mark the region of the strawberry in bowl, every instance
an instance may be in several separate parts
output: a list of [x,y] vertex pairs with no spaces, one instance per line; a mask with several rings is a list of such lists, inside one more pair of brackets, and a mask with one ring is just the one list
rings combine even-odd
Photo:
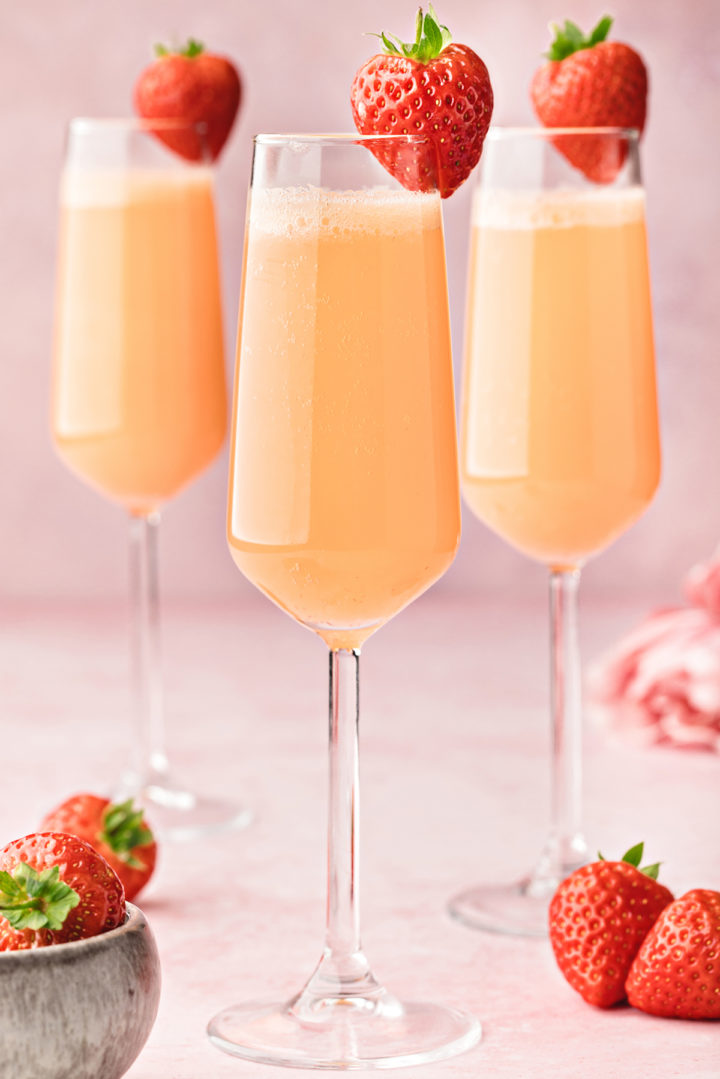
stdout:
[[7,844],[0,852],[0,1014],[3,1020],[0,1041],[0,1072],[16,1079],[58,1079],[59,1075],[80,1079],[121,1079],[146,1042],[157,1013],[160,991],[160,962],[152,932],[142,912],[125,901],[122,883],[107,862],[87,842],[66,833],[34,833]]
[[426,136],[429,146],[424,168],[406,174],[402,167],[402,151],[395,146],[371,145],[371,149],[389,172],[408,188],[414,190],[439,190],[443,198],[449,197],[468,177],[478,162],[492,115],[493,93],[487,68],[481,58],[467,45],[452,43],[450,31],[439,23],[431,5],[427,14],[417,11],[415,42],[407,43],[384,33],[379,35],[385,50],[371,57],[356,73],[351,88],[351,107],[356,128],[363,135],[403,135]]
[[8,844],[0,851],[0,951],[29,949],[91,937],[118,927],[125,919],[125,897],[122,883],[107,862],[87,843],[76,837],[58,832],[42,832],[31,834]]

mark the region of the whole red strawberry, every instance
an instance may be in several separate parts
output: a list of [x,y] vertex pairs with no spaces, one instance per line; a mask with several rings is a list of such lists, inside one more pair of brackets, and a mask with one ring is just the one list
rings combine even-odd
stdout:
[[174,150],[190,160],[217,159],[231,131],[241,100],[241,79],[236,67],[229,59],[205,51],[201,43],[191,39],[183,50],[173,52],[162,46],[156,46],[157,59],[140,74],[134,89],[134,104],[139,116],[149,119],[182,120],[203,126],[203,133],[193,130],[174,131],[157,129],[156,135]]
[[[640,55],[627,44],[605,40],[612,24],[611,17],[604,17],[587,38],[573,22],[566,21],[563,28],[552,26],[555,37],[547,54],[548,62],[534,73],[530,89],[531,100],[539,120],[546,128],[601,127],[633,128],[642,134],[646,119],[648,84],[647,69]],[[566,137],[556,143],[571,163],[594,182],[607,183],[614,179],[625,158],[625,152],[618,152],[617,144],[608,139],[574,140]]]
[[68,799],[46,816],[41,825],[42,830],[68,833],[79,837],[92,845],[112,867],[122,882],[127,900],[133,899],[151,878],[156,862],[157,848],[152,831],[146,824],[142,810],[135,809],[132,800],[114,804],[109,799],[87,793],[81,793]]
[[696,889],[688,892],[665,908],[646,937],[632,965],[626,983],[628,1000],[634,1006],[653,1015],[689,1019],[720,1019],[720,892],[703,889]]
[[426,135],[432,144],[419,168],[406,168],[408,155],[393,147],[371,147],[375,155],[398,180],[411,190],[439,190],[444,199],[453,193],[467,178],[479,160],[493,110],[493,93],[487,69],[481,58],[466,45],[452,44],[448,28],[440,25],[431,5],[428,14],[418,11],[415,43],[406,44],[385,34],[380,35],[386,51],[370,58],[356,73],[351,88],[351,107],[356,128],[363,135]]
[[630,849],[620,861],[598,861],[581,867],[562,882],[551,901],[549,913],[550,939],[557,963],[569,984],[589,1003],[601,1007],[608,1007],[625,998],[625,981],[633,961],[645,937],[662,911],[673,899],[671,892],[656,880],[658,865],[639,868],[643,850],[642,843]]
[[31,834],[8,844],[0,851],[0,951],[29,949],[91,937],[117,927],[125,918],[125,898],[122,883],[107,862],[87,842],[67,834],[45,832]]

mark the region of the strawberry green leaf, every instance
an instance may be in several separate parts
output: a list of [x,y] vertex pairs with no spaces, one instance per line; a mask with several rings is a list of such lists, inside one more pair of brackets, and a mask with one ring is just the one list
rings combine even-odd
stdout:
[[610,16],[604,16],[598,23],[592,32],[588,40],[590,48],[595,45],[606,39],[614,19]]
[[394,35],[390,35],[383,32],[379,35],[387,52],[394,55],[401,55],[421,63],[426,63],[436,58],[452,39],[450,32],[447,27],[439,23],[438,19],[433,7],[429,5],[427,14],[423,14],[422,8],[418,9],[415,27],[415,40],[411,43],[405,43]]
[[46,915],[41,911],[29,908],[21,912],[17,911],[10,915],[6,915],[9,922],[15,928],[35,930],[46,928],[60,928],[60,926],[48,926],[48,921]]
[[623,855],[621,860],[630,864],[636,867],[639,867],[642,857],[644,847],[644,843],[642,842],[632,847]]
[[430,14],[440,30],[442,41],[441,50],[452,41],[452,36],[447,26],[440,24],[432,4],[428,4],[428,8],[429,14]]
[[570,20],[566,20],[564,26],[564,37],[569,44],[577,48],[584,42],[584,37],[583,33],[577,25]]
[[437,23],[431,14],[426,14],[424,20],[424,32],[429,47],[432,51],[433,55],[438,55],[443,47],[442,33]]
[[545,55],[549,60],[556,61],[562,60],[577,50],[582,39],[582,33],[573,23],[566,21],[562,29],[556,24],[550,24],[550,29],[554,36],[549,50]]
[[70,910],[80,903],[80,895],[59,878],[59,867],[54,865],[39,872],[24,862],[14,868],[12,875],[4,871],[0,873],[0,913],[14,929],[42,929],[57,930],[61,929]]
[[154,842],[153,833],[144,822],[143,811],[135,809],[131,798],[124,802],[112,804],[104,812],[102,829],[98,836],[99,841],[107,845],[120,859],[133,868],[144,868],[144,863],[132,853],[136,847],[148,846]]
[[[628,850],[623,856],[621,860],[637,868],[645,875],[655,880],[658,878],[659,870],[662,863],[654,863],[640,868],[640,863],[643,855],[644,843],[641,842]],[[600,851],[598,851],[598,860],[602,862],[606,860]]]
[[400,51],[384,32],[379,35],[384,45],[386,53],[397,55],[401,55]]
[[21,890],[20,886],[7,871],[0,871],[0,902],[8,901],[20,895]]
[[156,56],[161,57],[171,55],[179,55],[191,59],[203,53],[205,48],[203,44],[195,39],[190,38],[184,48],[174,49],[169,48],[162,44],[156,44],[154,48]]
[[570,20],[566,20],[562,28],[552,22],[550,26],[551,33],[554,35],[548,52],[544,54],[550,61],[560,61],[576,52],[593,47],[606,39],[613,21],[612,17],[604,16],[595,27],[590,35],[586,36],[578,26]]
[[420,6],[416,14],[415,29],[415,35],[414,50],[416,51],[422,39],[424,20],[422,8]]

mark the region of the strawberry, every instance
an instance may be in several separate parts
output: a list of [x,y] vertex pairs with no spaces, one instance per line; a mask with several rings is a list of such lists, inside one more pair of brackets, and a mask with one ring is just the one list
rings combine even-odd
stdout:
[[720,1019],[720,892],[704,889],[696,889],[688,892],[665,908],[646,937],[631,967],[626,983],[628,1000],[634,1006],[653,1015],[691,1019]]
[[76,837],[60,833],[45,832],[31,834],[7,844],[0,852],[0,951],[29,949],[91,937],[117,927],[125,920],[125,898],[122,883],[107,862],[87,843]]
[[[587,38],[573,22],[566,21],[563,28],[552,25],[555,37],[547,54],[548,62],[534,73],[530,88],[532,104],[541,123],[547,127],[608,127],[633,128],[642,134],[646,118],[648,83],[647,69],[640,55],[627,44],[605,40],[613,21],[606,15]],[[557,139],[556,144],[570,162],[594,182],[607,183],[614,179],[626,156],[626,142],[605,138],[575,140],[567,136]]]
[[370,146],[374,154],[393,175],[409,190],[439,190],[443,198],[448,197],[465,181],[479,160],[492,113],[493,93],[487,69],[483,61],[466,45],[452,44],[448,28],[439,24],[431,5],[427,15],[418,10],[415,43],[407,44],[385,34],[379,35],[386,51],[373,56],[356,72],[351,89],[351,107],[356,128],[362,135],[411,134],[426,135],[430,144],[418,167],[410,168],[407,147]]
[[201,160],[207,155],[213,161],[219,156],[233,125],[241,101],[241,80],[237,69],[229,59],[206,52],[202,44],[190,38],[184,49],[173,52],[160,45],[156,47],[157,59],[140,74],[134,89],[134,104],[138,115],[149,120],[176,119],[202,125],[204,130],[155,130],[156,136],[178,153],[191,160]]
[[111,866],[123,883],[127,900],[133,899],[147,883],[154,871],[157,847],[152,832],[145,822],[142,810],[136,810],[131,800],[115,804],[108,799],[87,793],[82,793],[68,799],[46,816],[41,825],[42,830],[67,833],[77,836],[93,846]]
[[673,899],[671,892],[657,881],[658,865],[639,868],[643,850],[642,842],[629,850],[620,861],[606,861],[602,858],[575,871],[561,883],[551,901],[549,913],[550,941],[558,964],[567,981],[587,1002],[600,1007],[608,1007],[625,998],[625,978],[645,937],[662,911]]

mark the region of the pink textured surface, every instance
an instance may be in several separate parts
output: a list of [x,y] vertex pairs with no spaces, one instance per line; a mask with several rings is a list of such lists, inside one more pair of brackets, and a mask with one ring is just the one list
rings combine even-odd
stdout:
[[[399,1074],[504,1079],[641,1079],[717,1079],[718,1026],[651,1018],[626,1007],[603,1013],[589,1007],[564,983],[545,942],[495,937],[461,928],[445,915],[445,901],[461,886],[519,876],[538,852],[546,824],[548,727],[546,717],[544,580],[539,570],[522,606],[449,598],[436,590],[419,600],[367,644],[362,660],[362,915],[364,943],[377,975],[398,994],[447,1002],[471,1010],[483,1020],[484,1038],[478,1049],[444,1064],[401,1070]],[[128,1079],[194,1079],[287,1076],[292,1072],[234,1060],[208,1045],[204,1024],[219,1009],[237,1000],[289,996],[311,971],[321,947],[324,898],[326,663],[323,645],[253,593],[243,604],[168,606],[165,619],[165,661],[171,754],[180,773],[206,792],[249,800],[257,815],[248,831],[220,836],[207,843],[165,846],[156,876],[141,902],[154,928],[163,962],[164,987],[157,1025]],[[44,811],[75,789],[105,784],[117,771],[127,744],[125,618],[123,606],[55,606],[44,604],[9,607],[0,630],[0,673],[4,730],[2,836],[7,840],[32,829]],[[662,879],[677,895],[695,886],[720,888],[716,755],[670,749],[622,750],[590,728],[586,744],[586,819],[590,843],[613,855],[644,838],[649,858],[664,861]],[[638,620],[645,608],[581,604],[585,657],[590,659]]]

